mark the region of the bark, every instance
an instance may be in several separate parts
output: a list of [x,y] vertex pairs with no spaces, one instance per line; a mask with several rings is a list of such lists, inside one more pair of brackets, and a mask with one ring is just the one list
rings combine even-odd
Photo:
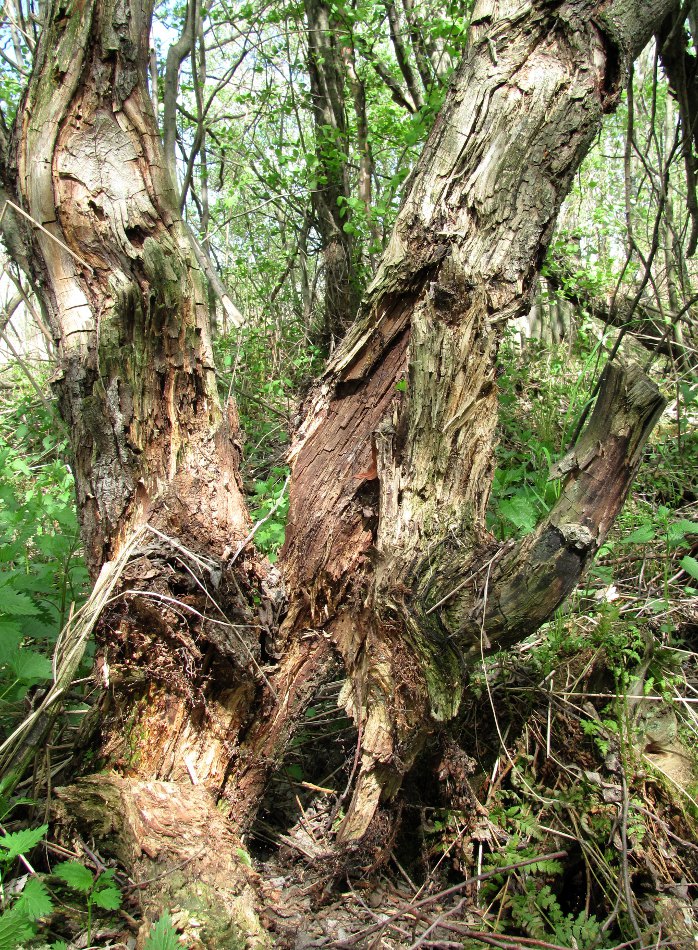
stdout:
[[[672,0],[612,3],[599,10],[587,2],[479,3],[463,61],[412,180],[385,257],[352,329],[311,396],[301,437],[294,449],[291,514],[282,565],[291,600],[278,633],[284,597],[278,577],[245,544],[249,528],[238,484],[234,410],[223,413],[215,389],[201,274],[191,258],[145,85],[150,11],[133,1],[87,0],[66,18],[61,0],[51,6],[18,131],[17,182],[25,210],[43,229],[32,232],[38,282],[60,346],[62,412],[71,425],[82,528],[92,570],[117,554],[132,528],[147,521],[151,530],[124,570],[122,592],[103,616],[99,645],[103,684],[101,755],[122,779],[94,778],[90,795],[105,802],[84,819],[97,825],[111,809],[122,854],[138,859],[143,842],[175,865],[178,846],[165,813],[175,808],[184,840],[196,842],[222,796],[237,828],[247,823],[307,701],[338,661],[348,676],[343,698],[361,735],[359,775],[339,839],[352,840],[366,832],[381,798],[394,794],[430,732],[458,711],[472,655],[523,636],[559,604],[601,542],[627,490],[662,399],[635,369],[610,371],[588,431],[564,467],[567,479],[558,507],[517,549],[497,548],[485,528],[497,410],[497,351],[506,322],[525,312],[562,198],[603,117],[616,103],[625,68],[673,5]],[[238,887],[232,872],[211,884],[215,891]]]
[[[372,183],[374,171],[374,163],[369,134],[366,104],[366,90],[364,81],[359,75],[356,67],[355,46],[353,31],[343,50],[345,67],[351,89],[356,119],[356,140],[359,156],[359,170],[358,195],[363,205],[374,246],[380,246],[380,233],[372,212]],[[372,271],[375,271],[375,250],[369,252]]]
[[[193,0],[187,6],[181,35],[168,49],[163,87],[163,142],[165,158],[171,179],[176,191],[178,182],[176,156],[177,130],[177,103],[180,68],[187,56],[192,58],[195,90],[197,94],[197,118],[198,126],[182,188],[179,203],[180,213],[183,209],[189,187],[197,154],[201,153],[202,168],[206,174],[205,133],[205,110],[201,98],[202,84],[205,80],[205,53],[203,44],[200,39],[197,51],[197,37],[202,29],[202,15],[201,4]],[[235,327],[243,325],[244,318],[232,300],[205,248],[201,244],[189,226],[185,224],[185,229],[198,264],[207,279],[210,290],[220,302],[225,314],[224,322],[229,321]],[[151,96],[154,100],[154,114],[157,122],[157,71],[152,82]],[[196,75],[196,56],[201,55],[203,78]],[[206,234],[207,222],[202,214],[202,233]],[[204,197],[204,206],[207,207],[207,193]]]
[[402,89],[401,85],[392,75],[389,68],[381,61],[380,56],[366,40],[359,35],[354,35],[355,42],[363,57],[371,64],[377,75],[389,91],[394,102],[410,114],[414,114],[416,109],[408,93]]
[[[94,571],[117,550],[124,533],[157,510],[163,528],[186,526],[189,534],[207,538],[218,533],[221,550],[230,542],[230,524],[241,537],[246,529],[244,506],[237,482],[236,418],[223,415],[216,391],[202,278],[192,258],[178,213],[171,179],[165,168],[144,79],[149,12],[93,2],[66,21],[56,8],[42,39],[32,82],[20,118],[17,181],[27,214],[46,230],[35,228],[32,236],[53,334],[60,342],[60,396],[63,415],[72,427],[78,500],[89,564]],[[179,510],[166,509],[163,498],[169,491]]]
[[[97,635],[102,700],[98,707],[101,763],[118,769],[124,778],[119,795],[137,797],[139,781],[167,781],[167,798],[185,812],[192,783],[210,791],[222,786],[241,731],[248,725],[262,678],[262,640],[283,599],[277,573],[239,547],[250,527],[239,484],[239,447],[234,403],[222,409],[216,388],[204,284],[178,212],[176,195],[159,138],[146,85],[150,8],[136,1],[88,0],[67,12],[59,0],[49,6],[33,73],[16,129],[15,195],[35,224],[30,231],[33,284],[44,304],[58,347],[58,395],[61,412],[70,429],[79,513],[87,560],[93,575],[115,558],[140,524],[150,526],[145,539],[126,566],[120,586],[103,612]],[[157,814],[144,815],[138,833],[132,824],[115,829],[116,838],[157,832]],[[215,817],[215,797],[203,792],[211,820]]]
[[187,56],[191,54],[195,44],[197,11],[197,3],[192,0],[186,6],[185,17],[180,36],[168,49],[164,81],[163,108],[163,136],[165,156],[173,183],[177,182],[176,157],[177,124],[176,119],[180,68]]
[[[435,83],[439,84],[440,80],[436,66],[436,51],[432,45],[430,50],[429,46],[428,33],[416,12],[412,0],[403,0],[402,4],[418,69],[424,90],[428,95]],[[430,54],[435,57],[430,59]]]
[[[474,9],[469,46],[414,174],[384,259],[358,318],[315,392],[296,452],[284,562],[288,588],[294,592],[288,623],[328,626],[355,680],[349,706],[363,729],[362,771],[343,832],[348,838],[364,833],[381,795],[390,794],[419,751],[431,723],[454,716],[461,699],[475,624],[444,633],[434,629],[432,608],[439,598],[484,564],[502,559],[508,570],[487,573],[487,603],[507,602],[532,557],[543,577],[564,573],[561,591],[578,579],[588,556],[577,557],[573,530],[568,539],[551,524],[512,557],[497,551],[484,526],[493,469],[493,441],[497,414],[496,357],[504,325],[528,310],[533,279],[544,256],[556,216],[575,171],[597,133],[603,113],[616,106],[626,67],[672,4],[616,4],[595,15],[584,4],[568,3],[555,7],[486,2]],[[592,550],[606,529],[606,507],[582,502],[585,552]],[[646,438],[660,399],[633,413],[632,440]],[[460,617],[482,614],[483,591],[464,586]],[[627,461],[613,472],[613,511],[626,491],[633,465]],[[523,636],[530,626],[513,623],[483,634],[493,641]]]
[[421,109],[424,103],[421,89],[410,60],[404,40],[403,32],[397,9],[393,0],[386,0],[385,5],[388,20],[391,39],[399,68],[405,81],[406,85],[414,111]]
[[321,236],[325,283],[325,297],[320,342],[330,350],[342,337],[353,320],[358,302],[358,285],[355,271],[353,241],[351,235],[344,228],[350,217],[349,199],[351,195],[348,177],[348,147],[344,95],[344,65],[330,5],[323,0],[304,0],[308,32],[308,69],[312,97],[318,167],[317,180],[312,196],[317,228]]
[[661,61],[678,105],[682,129],[681,149],[686,177],[686,205],[691,221],[691,230],[687,246],[687,256],[693,256],[698,245],[698,185],[695,152],[698,147],[698,90],[696,85],[697,67],[696,56],[687,50],[687,37],[684,25],[685,9],[682,16],[670,15],[666,17],[658,31],[657,40],[659,46]]
[[201,788],[185,788],[165,782],[128,782],[116,775],[83,780],[79,785],[58,789],[53,818],[66,837],[79,828],[90,827],[98,838],[102,855],[116,858],[123,866],[128,867],[143,910],[144,920],[140,930],[141,941],[145,940],[152,924],[160,915],[163,907],[187,911],[198,923],[190,946],[257,950],[272,945],[256,915],[258,881],[253,871],[236,858],[243,846],[221,812],[212,807],[210,796]]

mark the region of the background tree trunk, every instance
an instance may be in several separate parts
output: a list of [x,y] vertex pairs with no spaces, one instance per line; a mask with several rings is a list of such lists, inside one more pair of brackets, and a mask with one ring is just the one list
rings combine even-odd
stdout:
[[315,129],[317,164],[316,182],[312,195],[316,224],[321,238],[324,267],[325,298],[323,309],[323,322],[319,335],[320,342],[329,350],[341,339],[354,318],[359,298],[358,278],[355,271],[353,241],[350,233],[344,229],[351,216],[347,159],[348,149],[344,89],[345,72],[341,45],[336,23],[331,13],[331,5],[322,0],[304,0],[308,32],[308,64]]

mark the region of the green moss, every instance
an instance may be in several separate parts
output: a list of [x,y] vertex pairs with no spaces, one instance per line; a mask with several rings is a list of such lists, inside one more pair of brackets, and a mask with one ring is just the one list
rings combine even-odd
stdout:
[[201,880],[192,885],[191,879],[187,879],[182,872],[175,872],[171,877],[168,889],[170,906],[184,910],[198,925],[195,931],[206,947],[216,950],[245,950],[251,931],[255,931],[261,936],[262,932],[255,915],[251,908],[246,907],[244,896],[239,899],[240,906],[232,910],[222,904],[214,889]]
[[157,291],[159,295],[157,306],[167,310],[179,312],[181,304],[181,291],[180,276],[173,264],[174,255],[169,243],[148,236],[144,242],[142,253],[144,268],[152,289]]

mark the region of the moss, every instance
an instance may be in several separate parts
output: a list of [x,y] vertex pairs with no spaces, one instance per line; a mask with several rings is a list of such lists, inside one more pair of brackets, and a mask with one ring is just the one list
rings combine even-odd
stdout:
[[142,252],[144,268],[152,289],[157,289],[161,296],[157,302],[158,306],[179,313],[181,302],[181,293],[180,276],[172,263],[176,258],[169,243],[162,236],[157,240],[150,236],[145,239]]
[[136,770],[141,759],[142,755],[142,745],[148,739],[147,727],[139,720],[141,701],[134,709],[125,736],[125,764],[126,768]]
[[463,692],[462,681],[463,677],[462,664],[453,649],[443,641],[437,642],[428,639],[427,630],[436,631],[436,624],[431,624],[422,616],[422,623],[407,620],[406,627],[406,636],[421,659],[432,715],[436,721],[446,722],[457,714]]
[[251,945],[268,946],[270,942],[261,927],[251,902],[242,894],[232,908],[225,905],[212,887],[200,880],[194,884],[181,872],[175,872],[171,877],[168,889],[168,900],[170,907],[179,909],[174,911],[173,917],[186,933],[189,929],[210,950],[243,950]]
[[85,3],[66,3],[59,6],[53,19],[54,41],[49,47],[55,50],[55,63],[60,73],[65,74],[75,64],[76,54],[81,56],[87,48],[86,40],[91,23],[94,10],[94,2]]

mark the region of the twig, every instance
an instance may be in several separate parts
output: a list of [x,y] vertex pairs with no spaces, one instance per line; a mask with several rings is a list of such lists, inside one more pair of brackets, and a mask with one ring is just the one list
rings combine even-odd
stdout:
[[215,561],[206,559],[189,550],[173,538],[165,534],[149,524],[145,524],[146,529],[169,545],[187,556],[199,567],[209,571],[216,568]]
[[479,931],[475,931],[453,923],[443,923],[443,929],[449,930],[462,936],[471,939],[505,950],[521,950],[521,948],[541,948],[541,950],[569,950],[562,945],[554,944],[534,938],[520,937],[512,937]]
[[436,894],[430,896],[415,903],[406,903],[397,911],[380,923],[364,929],[351,936],[351,940],[339,941],[330,945],[338,948],[351,947],[362,938],[377,932],[392,924],[392,922],[416,910],[447,898],[480,881],[487,880],[505,873],[545,861],[550,861],[567,857],[568,851],[557,851],[516,862],[482,874],[466,878],[462,882]]
[[630,803],[634,809],[641,812],[661,826],[667,836],[674,840],[682,846],[688,849],[698,851],[698,845],[692,842],[686,840],[680,837],[670,830],[670,826],[649,809],[639,805],[635,802]]
[[428,616],[442,605],[463,588],[468,585],[480,574],[485,570],[488,570],[488,579],[491,567],[494,562],[506,552],[512,548],[515,542],[509,540],[497,551],[491,559],[463,580],[459,584],[425,612],[425,616]]
[[629,872],[627,841],[628,808],[629,798],[628,790],[624,767],[621,766],[620,774],[622,786],[622,798],[620,827],[621,843],[621,864],[626,903],[626,909],[632,925],[638,939],[642,940],[642,935],[635,912]]
[[69,436],[69,432],[65,424],[49,401],[36,380],[30,368],[21,355],[15,348],[6,333],[4,328],[0,332],[0,337],[8,348],[14,359],[24,374],[40,400],[47,412],[66,436]]
[[54,681],[41,702],[0,746],[0,773],[15,774],[15,786],[22,778],[27,765],[34,757],[37,750],[43,746],[56,714],[52,708],[62,700],[64,695],[69,689],[85,650],[86,644],[99,617],[132,554],[143,537],[144,530],[142,526],[134,530],[115,559],[104,564],[88,600],[69,620],[60,633],[54,649],[53,662]]
[[342,804],[345,800],[350,790],[357,770],[359,765],[363,734],[363,721],[361,691],[360,683],[357,680],[357,685],[356,689],[357,695],[357,739],[352,768],[345,788],[343,792],[338,798],[330,817],[329,826],[331,828],[338,814]]
[[64,242],[54,235],[19,206],[9,199],[6,199],[3,208],[8,205],[34,225],[56,243],[76,260],[92,274],[94,274],[93,268],[77,254],[68,247]]

